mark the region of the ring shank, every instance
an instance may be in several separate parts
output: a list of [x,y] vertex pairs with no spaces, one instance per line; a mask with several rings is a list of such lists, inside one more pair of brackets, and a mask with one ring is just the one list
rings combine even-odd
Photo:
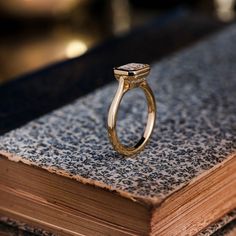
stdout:
[[152,91],[147,82],[145,81],[139,84],[138,88],[139,87],[144,91],[147,102],[148,108],[148,114],[146,126],[143,134],[139,141],[135,145],[131,147],[127,147],[122,144],[119,140],[116,130],[116,123],[118,110],[122,99],[125,93],[130,89],[128,85],[122,77],[119,81],[119,86],[116,93],[109,110],[108,117],[108,135],[112,145],[115,150],[121,154],[128,156],[130,156],[138,153],[143,150],[149,139],[152,133],[155,124],[156,114],[156,105],[154,96]]

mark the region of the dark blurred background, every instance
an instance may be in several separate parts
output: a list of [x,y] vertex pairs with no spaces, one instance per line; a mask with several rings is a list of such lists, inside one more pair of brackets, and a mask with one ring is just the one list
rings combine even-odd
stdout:
[[188,9],[194,13],[200,12],[225,22],[233,21],[235,16],[235,0],[160,0],[152,1],[130,0],[9,0],[5,1],[0,1],[0,30],[1,34],[0,41],[0,83],[14,78],[21,75],[59,61],[79,56],[83,54],[88,50],[114,35],[122,35],[134,28],[145,24],[176,7],[183,7]]

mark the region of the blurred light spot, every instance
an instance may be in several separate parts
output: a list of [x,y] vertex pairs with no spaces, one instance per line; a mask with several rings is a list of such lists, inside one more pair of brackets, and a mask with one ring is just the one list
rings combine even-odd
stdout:
[[116,34],[120,34],[125,32],[129,30],[131,25],[130,12],[130,8],[129,1],[127,0],[112,0],[111,3],[111,7],[113,15],[112,14],[113,20],[112,18],[113,24],[113,32]]
[[72,10],[79,4],[83,1],[81,0],[11,0],[7,1],[0,1],[0,7],[9,12],[18,15],[30,15],[35,17],[37,15],[46,16],[50,16],[55,13],[66,13]]
[[223,21],[229,21],[234,19],[235,15],[234,9],[235,1],[236,0],[215,0],[216,12],[217,16]]
[[85,43],[81,41],[77,40],[72,40],[74,41],[69,42],[66,48],[66,56],[69,58],[73,58],[79,56],[87,51],[87,47]]

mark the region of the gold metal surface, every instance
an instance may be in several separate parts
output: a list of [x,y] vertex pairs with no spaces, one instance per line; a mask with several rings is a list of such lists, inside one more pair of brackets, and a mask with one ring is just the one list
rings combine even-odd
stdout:
[[[115,78],[119,81],[119,85],[114,98],[109,109],[108,116],[107,124],[108,128],[108,135],[111,143],[114,149],[119,153],[126,156],[131,156],[136,154],[143,150],[149,139],[152,133],[155,124],[156,116],[156,105],[154,95],[145,78],[150,73],[150,67],[145,64],[130,63],[126,65],[119,67],[114,68],[114,72]],[[131,147],[127,147],[120,142],[116,131],[116,127],[117,113],[122,99],[125,93],[132,89],[137,87],[143,89],[147,100],[148,110],[148,116],[145,130],[141,138],[138,143]]]

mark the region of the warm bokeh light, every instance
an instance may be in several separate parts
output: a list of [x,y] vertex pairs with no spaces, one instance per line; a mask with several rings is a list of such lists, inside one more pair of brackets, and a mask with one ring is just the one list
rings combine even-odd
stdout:
[[235,15],[234,7],[235,3],[235,0],[215,0],[216,9],[216,13],[219,18],[223,21],[229,21],[233,19],[234,19]]
[[155,21],[164,14],[178,5],[191,11],[195,14],[195,11],[203,15],[208,14],[210,18],[217,16],[218,20],[228,22],[236,20],[236,0],[207,0],[191,1],[185,0],[153,1],[111,0],[102,1],[100,0],[5,0],[0,1],[0,30],[1,34],[0,41],[0,84],[6,81],[17,77],[24,74],[67,59],[77,57],[85,53],[90,49],[111,37],[122,35],[149,22]]
[[46,15],[54,13],[64,13],[69,11],[81,1],[75,0],[10,0],[8,1],[0,1],[0,7],[11,13],[13,13],[19,15],[25,15],[23,14],[30,15],[36,15],[34,14]]
[[87,45],[83,42],[79,40],[74,40],[70,42],[69,42],[66,48],[66,57],[69,58],[73,58],[79,56],[87,51]]

